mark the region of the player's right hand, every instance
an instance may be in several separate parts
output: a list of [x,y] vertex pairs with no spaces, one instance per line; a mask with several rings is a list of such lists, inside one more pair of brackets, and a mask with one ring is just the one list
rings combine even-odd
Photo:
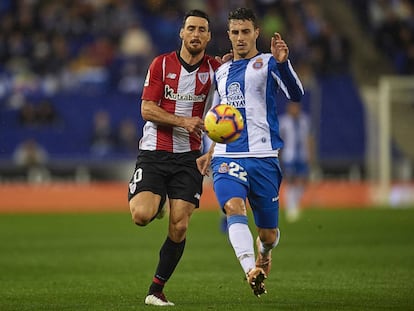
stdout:
[[184,128],[191,134],[195,135],[200,138],[201,138],[202,134],[204,130],[204,123],[202,119],[198,117],[187,117],[189,118],[185,118],[184,121],[183,128]]

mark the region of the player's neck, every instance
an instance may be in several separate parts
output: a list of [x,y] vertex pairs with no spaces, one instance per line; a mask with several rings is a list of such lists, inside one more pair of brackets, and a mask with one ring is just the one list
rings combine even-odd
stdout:
[[203,58],[205,54],[205,51],[203,51],[195,55],[189,53],[185,48],[181,48],[179,55],[183,61],[187,63],[189,65],[194,65],[200,62]]
[[249,51],[249,53],[245,55],[241,55],[236,53],[234,53],[234,57],[233,60],[235,61],[245,59],[250,59],[258,55],[259,53],[260,52],[256,49],[251,50],[253,51]]

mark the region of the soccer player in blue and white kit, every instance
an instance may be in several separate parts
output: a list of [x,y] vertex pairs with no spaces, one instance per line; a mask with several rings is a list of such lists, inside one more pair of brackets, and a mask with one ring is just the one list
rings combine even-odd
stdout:
[[296,102],[288,102],[286,109],[286,113],[281,115],[279,119],[280,127],[280,134],[284,142],[284,146],[281,157],[281,163],[283,171],[284,179],[286,203],[285,215],[288,222],[294,222],[299,218],[300,208],[300,204],[309,175],[309,167],[313,154],[313,140],[311,132],[311,125],[309,115],[303,111],[300,103]]
[[[240,138],[234,142],[227,144],[213,144],[208,153],[198,163],[202,173],[206,173],[210,157],[216,196],[227,217],[229,239],[254,294],[258,296],[266,292],[264,282],[271,268],[271,251],[278,244],[280,233],[278,228],[279,192],[282,175],[277,154],[283,146],[283,142],[279,135],[276,94],[281,89],[290,100],[300,101],[304,93],[303,87],[288,58],[288,47],[278,32],[271,39],[271,53],[262,53],[258,51],[256,43],[259,33],[256,17],[252,9],[240,8],[228,13],[228,35],[232,45],[233,60],[225,63],[216,71],[216,83],[217,91],[214,104],[221,102],[237,107],[242,114],[245,122],[245,127]],[[256,241],[257,255],[255,260],[254,242],[252,234],[249,228],[246,207],[246,199],[248,199],[253,212],[255,224],[258,231],[258,237]]]

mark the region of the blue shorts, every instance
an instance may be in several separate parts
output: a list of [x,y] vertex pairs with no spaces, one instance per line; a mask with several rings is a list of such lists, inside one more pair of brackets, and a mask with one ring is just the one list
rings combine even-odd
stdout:
[[303,161],[292,161],[288,162],[282,162],[283,175],[288,179],[302,178],[306,178],[309,174],[309,167],[307,163]]
[[212,161],[214,188],[216,195],[222,209],[227,201],[234,197],[239,197],[245,200],[247,198],[252,209],[256,226],[260,228],[274,229],[278,227],[279,197],[279,193],[282,176],[278,158],[273,157],[265,158],[236,158],[214,157]]

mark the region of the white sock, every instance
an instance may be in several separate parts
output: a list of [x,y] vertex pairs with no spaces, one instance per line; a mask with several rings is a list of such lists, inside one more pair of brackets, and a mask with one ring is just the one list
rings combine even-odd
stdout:
[[299,208],[304,191],[304,187],[300,185],[299,186],[295,186],[295,200],[297,208]]
[[251,233],[247,224],[239,223],[231,223],[228,228],[229,239],[231,244],[240,263],[245,273],[248,273],[251,269],[255,268],[255,260],[253,242],[253,237]]
[[286,203],[287,210],[288,212],[297,209],[297,203],[298,205],[297,198],[297,191],[295,186],[291,185],[289,185],[288,189],[287,187],[286,200],[287,205]]

